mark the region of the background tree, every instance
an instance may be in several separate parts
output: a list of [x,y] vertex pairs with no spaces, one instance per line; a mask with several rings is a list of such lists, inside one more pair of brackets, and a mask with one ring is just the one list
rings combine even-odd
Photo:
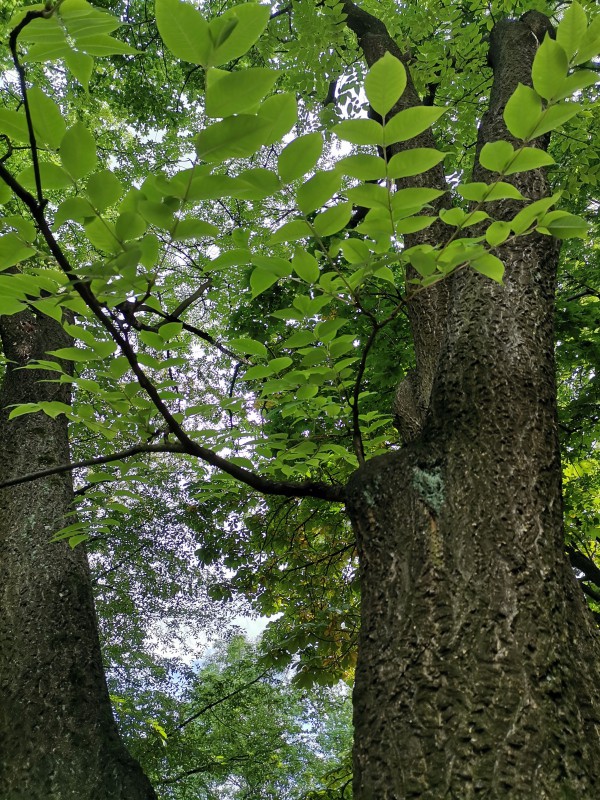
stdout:
[[[579,157],[598,121],[586,104],[566,101],[574,92],[593,99],[599,32],[577,2],[564,14],[555,39],[548,16],[507,7],[397,6],[344,3],[299,3],[273,10],[246,3],[208,22],[189,5],[160,0],[155,8],[160,36],[176,59],[182,127],[156,131],[160,103],[150,104],[144,123],[161,163],[129,158],[122,116],[137,57],[132,46],[110,36],[119,22],[76,0],[13,19],[10,49],[15,72],[7,72],[8,104],[0,119],[7,146],[0,168],[8,211],[4,244],[4,315],[49,318],[80,344],[26,351],[63,386],[75,387],[78,404],[71,408],[66,394],[20,393],[5,428],[17,431],[20,419],[69,417],[72,429],[91,431],[96,455],[76,462],[83,468],[111,464],[89,481],[126,488],[140,478],[130,458],[166,452],[189,456],[189,519],[205,507],[242,510],[236,547],[202,544],[200,558],[243,564],[307,576],[308,616],[275,657],[289,661],[298,647],[307,679],[332,662],[340,675],[353,666],[354,542],[320,504],[345,501],[356,532],[363,600],[355,705],[355,791],[356,797],[526,794],[591,796],[597,779],[598,715],[593,693],[598,661],[595,635],[564,557],[552,323],[558,237],[585,236],[584,221],[555,207],[544,170],[556,162],[547,152],[549,132],[574,124],[554,151],[561,165],[587,164],[590,168],[552,173],[588,212],[580,182],[592,182],[598,152]],[[585,486],[575,476],[598,476],[594,435],[576,435],[567,449],[574,470],[568,493],[572,548],[592,599],[594,512],[585,509]],[[108,532],[132,509],[129,501],[108,510],[102,491],[86,491],[85,516],[56,535],[74,546]],[[569,368],[573,322],[564,347],[562,403],[571,411],[593,396],[594,368]],[[580,299],[589,326],[593,257],[574,247],[573,268],[564,281],[568,305]],[[98,106],[85,100],[61,66],[87,91],[95,55],[121,58],[124,78],[110,105],[111,75],[99,81]],[[89,735],[103,747],[114,738],[92,624],[85,639],[105,726]],[[59,447],[41,466],[4,480],[3,489],[70,471],[64,425]],[[243,568],[234,580],[265,607],[290,593],[279,576],[259,586]],[[327,97],[323,123],[359,150],[341,159],[317,129],[311,96]],[[372,119],[335,120],[340,100],[356,110],[363,79]],[[97,112],[109,123],[98,148],[92,133]],[[146,19],[133,36],[161,47]],[[64,754],[72,747],[70,704],[65,704]],[[305,132],[282,150],[275,145],[296,124]],[[99,758],[91,786],[114,764],[111,755]],[[137,793],[152,797],[143,777],[129,765]],[[30,582],[32,566],[13,587],[13,598]],[[153,61],[144,78],[151,86],[162,68]],[[306,75],[305,58],[321,64],[314,78]],[[33,776],[28,796],[49,790]],[[9,769],[24,770],[16,745]],[[391,408],[405,445],[396,445]],[[261,520],[268,520],[266,552],[261,541]],[[120,145],[116,162],[98,160]],[[64,519],[67,506],[58,502],[56,519]],[[443,101],[461,112],[445,116]],[[325,588],[333,575],[341,591]],[[402,350],[410,331],[414,350]],[[6,381],[21,374],[9,365]],[[24,208],[36,226],[21,221]],[[28,529],[16,522],[21,542]]]

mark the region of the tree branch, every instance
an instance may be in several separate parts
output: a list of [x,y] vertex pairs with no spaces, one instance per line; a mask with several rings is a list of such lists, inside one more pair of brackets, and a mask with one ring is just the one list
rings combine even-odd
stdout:
[[134,446],[125,450],[108,455],[96,457],[66,464],[58,465],[17,477],[7,481],[0,483],[0,490],[54,475],[73,471],[79,468],[90,467],[113,462],[141,454],[170,452],[175,453],[181,453],[185,452],[180,444],[146,444]]
[[68,278],[71,284],[123,353],[140,385],[152,401],[156,409],[166,422],[169,432],[179,441],[181,448],[170,452],[179,452],[196,457],[263,494],[291,497],[312,497],[332,502],[345,502],[345,491],[343,486],[307,481],[300,483],[270,480],[232,463],[209,449],[197,444],[178,423],[162,399],[158,390],[141,367],[134,349],[112,320],[91,290],[89,283],[80,279],[75,273],[69,261],[54,236],[40,206],[32,194],[19,183],[4,165],[0,163],[0,177],[26,205],[57,263]]
[[264,670],[264,671],[251,681],[241,686],[224,696],[206,705],[201,709],[174,727],[171,731],[171,733],[181,729],[204,714],[208,711],[220,704],[237,695],[256,683],[268,674],[271,668]]

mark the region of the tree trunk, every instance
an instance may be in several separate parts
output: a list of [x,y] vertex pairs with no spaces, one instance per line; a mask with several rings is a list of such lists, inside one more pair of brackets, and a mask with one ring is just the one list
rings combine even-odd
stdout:
[[[564,553],[553,347],[553,299],[558,250],[552,238],[534,235],[503,247],[499,254],[507,267],[503,286],[463,269],[450,280],[450,298],[428,413],[421,433],[398,452],[372,460],[352,478],[348,492],[348,509],[356,529],[361,563],[362,621],[354,702],[355,706],[355,800],[470,798],[521,798],[529,800],[596,797],[600,783],[600,709],[598,699],[600,652],[597,635]],[[530,83],[531,63],[547,22],[539,14],[496,25],[489,54],[495,77],[489,109],[481,124],[479,143],[510,138],[503,124],[502,109],[518,82]],[[548,193],[542,170],[514,176],[517,187],[532,200]],[[506,203],[495,215],[509,219],[517,210]]]
[[[156,796],[138,764],[129,755],[120,741],[112,713],[102,665],[87,559],[83,546],[72,550],[67,543],[50,543],[51,535],[74,520],[66,515],[72,510],[73,491],[70,473],[66,473],[0,491],[0,734],[0,797],[6,800],[155,800]],[[56,373],[19,369],[33,359],[47,358],[46,351],[72,344],[63,329],[51,319],[25,312],[0,319],[4,355],[9,360],[0,395],[0,475],[5,480],[69,460],[67,422],[63,414],[54,420],[40,412],[7,421],[11,404],[57,400],[69,403],[68,386],[46,381],[56,379]]]

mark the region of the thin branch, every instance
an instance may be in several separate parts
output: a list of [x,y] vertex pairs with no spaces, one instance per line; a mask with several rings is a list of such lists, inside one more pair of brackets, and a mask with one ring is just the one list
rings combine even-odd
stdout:
[[242,692],[259,681],[267,675],[271,668],[269,668],[261,673],[251,681],[245,684],[224,696],[206,705],[201,709],[174,727],[170,733],[172,733],[181,729],[201,716],[213,708]]
[[205,292],[212,285],[212,280],[209,278],[190,296],[181,302],[170,315],[172,318],[177,318],[202,296]]
[[19,78],[19,82],[25,110],[34,174],[38,203],[42,209],[45,204],[41,182],[41,178],[36,139],[32,119],[27,90],[25,72],[23,67],[20,62],[17,51],[17,40],[20,33],[27,25],[35,19],[44,18],[49,16],[49,11],[28,11],[21,22],[11,31],[9,38],[9,46],[14,64]]
[[96,457],[66,464],[58,465],[14,478],[0,483],[0,490],[54,475],[73,471],[80,468],[90,467],[113,462],[141,454],[170,452],[180,454],[185,452],[180,444],[160,444],[152,445],[145,444],[135,446],[109,455]]

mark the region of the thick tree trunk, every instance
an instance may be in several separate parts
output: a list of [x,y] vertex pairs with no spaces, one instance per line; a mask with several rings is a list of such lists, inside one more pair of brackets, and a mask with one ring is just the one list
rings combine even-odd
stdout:
[[[52,534],[74,520],[67,516],[74,496],[69,472],[0,491],[0,797],[4,800],[152,800],[156,797],[149,783],[120,741],[112,714],[102,666],[88,566],[84,548],[49,542]],[[49,318],[26,312],[0,320],[4,354],[9,361],[0,396],[0,475],[5,480],[69,460],[67,425],[64,415],[54,420],[40,412],[8,421],[10,404],[55,400],[70,401],[67,386],[44,381],[56,379],[56,373],[19,369],[33,359],[46,357],[46,351],[71,344],[61,327]]]
[[[348,509],[356,530],[361,561],[362,619],[355,693],[355,799],[360,800],[461,798],[595,799],[600,785],[600,649],[594,627],[564,555],[553,355],[553,300],[558,251],[551,237],[531,236],[504,247],[500,254],[507,268],[503,286],[470,271],[462,271],[451,278],[449,305],[428,415],[421,433],[399,452],[375,459],[354,475],[348,490]],[[490,54],[495,79],[490,106],[480,128],[480,143],[509,138],[502,119],[503,106],[518,82],[528,83],[537,41],[531,30],[544,20],[537,15],[496,26]],[[543,173],[537,171],[515,176],[515,184],[532,200],[548,192]],[[509,219],[516,209],[506,207],[503,212]]]

